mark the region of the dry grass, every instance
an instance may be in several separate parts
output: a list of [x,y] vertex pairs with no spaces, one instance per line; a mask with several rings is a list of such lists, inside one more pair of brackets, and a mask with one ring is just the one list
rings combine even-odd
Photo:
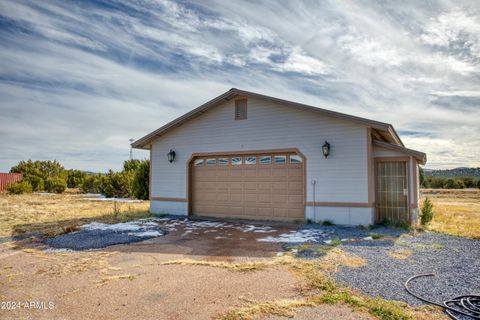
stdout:
[[93,220],[111,223],[129,220],[148,216],[149,201],[138,203],[116,203],[116,209],[115,213],[113,202],[91,201],[81,200],[82,196],[73,194],[51,195],[36,195],[32,194],[18,195],[9,195],[4,193],[0,193],[0,237],[7,236],[17,235],[30,232],[40,232],[48,236],[52,236],[76,230],[79,225]]
[[246,272],[253,271],[257,271],[264,270],[273,265],[274,265],[274,262],[250,262],[234,263],[218,261],[205,261],[189,259],[185,259],[181,260],[174,260],[161,263],[164,265],[184,265],[205,266],[221,268],[227,269],[233,271]]
[[241,308],[231,310],[224,315],[220,317],[220,319],[227,320],[244,320],[251,319],[256,316],[263,315],[275,315],[285,317],[293,317],[295,312],[298,308],[305,307],[311,307],[315,306],[315,304],[302,299],[303,300],[283,300],[268,302],[253,302],[248,306]]
[[369,297],[346,287],[338,286],[328,272],[339,268],[337,266],[362,267],[365,263],[362,259],[348,254],[342,251],[331,250],[325,257],[312,260],[298,259],[288,255],[274,260],[277,264],[286,266],[303,280],[304,286],[300,289],[304,299],[257,302],[250,302],[247,306],[230,310],[219,318],[225,320],[244,320],[253,319],[260,315],[275,315],[287,317],[292,317],[298,308],[318,306],[322,304],[346,304],[358,311],[368,313],[380,319],[389,320],[394,320],[444,318],[439,310],[428,307],[413,308],[404,303]]
[[367,265],[367,261],[360,257],[351,253],[347,253],[339,248],[335,248],[330,250],[322,260],[322,269],[325,271],[334,272],[338,272],[342,266],[353,268],[363,267]]
[[409,258],[413,255],[413,252],[411,250],[405,249],[397,249],[399,250],[392,251],[387,253],[389,256],[395,259],[401,260],[405,260]]
[[60,252],[46,252],[42,250],[34,248],[21,249],[23,252],[28,254],[35,258],[48,261],[48,268],[40,267],[34,271],[35,274],[46,274],[57,275],[73,273],[81,273],[95,270],[100,272],[102,274],[107,274],[111,271],[117,271],[116,268],[110,267],[108,260],[109,257],[116,254],[116,252],[76,252],[72,253],[70,252],[66,253]]
[[124,280],[131,280],[135,279],[135,276],[128,274],[122,274],[124,275],[119,275],[107,276],[102,278],[97,282],[97,286],[102,286],[107,284],[113,281]]
[[427,228],[432,231],[478,239],[480,239],[480,190],[455,190],[433,189],[426,189],[422,191],[422,197],[428,196],[433,201],[434,207],[434,215],[433,219]]

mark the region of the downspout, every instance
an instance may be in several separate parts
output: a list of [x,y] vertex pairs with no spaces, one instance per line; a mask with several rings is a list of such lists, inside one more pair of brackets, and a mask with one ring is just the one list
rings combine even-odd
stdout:
[[315,195],[316,191],[315,188],[316,184],[316,180],[312,179],[311,181],[312,185],[313,195],[313,214],[314,222],[317,222],[316,216],[315,203]]

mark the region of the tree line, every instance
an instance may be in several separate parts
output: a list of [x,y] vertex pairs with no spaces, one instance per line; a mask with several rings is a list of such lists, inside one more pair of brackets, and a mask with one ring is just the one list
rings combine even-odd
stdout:
[[433,176],[429,176],[425,175],[424,170],[420,167],[420,184],[422,188],[443,189],[453,189],[476,188],[480,188],[480,178],[470,177],[453,177]]
[[143,199],[145,200],[149,198],[149,160],[139,160],[135,159],[124,162],[122,171],[117,172],[110,170],[106,173],[93,174],[71,169],[67,170],[56,160],[38,161],[21,161],[15,166],[11,168],[10,173],[20,173],[24,176],[21,181],[9,185],[8,192],[15,194],[38,192],[43,192],[62,193],[68,188],[78,188],[85,193],[97,193],[105,195],[107,197],[119,197]]

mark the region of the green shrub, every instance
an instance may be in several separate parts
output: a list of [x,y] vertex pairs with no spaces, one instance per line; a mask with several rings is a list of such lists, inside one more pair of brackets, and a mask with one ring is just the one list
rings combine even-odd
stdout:
[[133,184],[133,196],[138,199],[147,200],[149,199],[149,178],[150,164],[149,160],[145,160],[140,162],[134,175]]
[[65,178],[66,176],[65,169],[60,163],[55,160],[51,161],[41,161],[39,160],[35,161],[30,160],[26,161],[20,161],[18,165],[11,168],[10,173],[21,173],[25,176],[30,175],[34,176],[38,176],[44,180],[45,180],[49,177],[61,176]]
[[123,171],[129,171],[136,172],[144,161],[144,160],[133,159],[131,160],[124,161],[123,167]]
[[447,189],[460,189],[465,188],[465,185],[462,180],[456,179],[455,179],[449,178],[444,185],[444,188]]
[[16,194],[31,193],[32,191],[32,186],[29,181],[23,180],[22,181],[16,182],[9,185],[8,185],[7,189],[8,193],[12,194]]
[[477,188],[479,188],[480,190],[480,178],[477,182]]
[[467,178],[462,178],[464,185],[467,188],[474,188],[476,185],[476,183],[474,179],[470,177],[465,177]]
[[31,184],[33,192],[34,191],[43,191],[44,189],[44,179],[37,175],[27,174],[28,175],[24,176],[23,180],[27,181]]
[[86,176],[82,183],[80,187],[83,193],[102,193],[103,188],[102,185],[102,176],[100,175],[95,174],[96,175],[92,174]]
[[67,178],[66,179],[68,188],[80,188],[87,175],[86,173],[79,170],[70,169],[66,171]]
[[132,189],[134,176],[134,172],[126,171],[118,172],[114,172],[110,169],[109,173],[102,177],[102,188],[101,193],[107,197],[119,197],[124,198],[132,197]]
[[[59,180],[65,180],[67,176],[66,171],[62,165],[55,160],[41,161],[39,160],[35,161],[30,160],[26,161],[21,161],[15,166],[11,168],[10,173],[20,173],[24,175],[24,180],[29,182],[33,191],[50,191],[54,189],[60,191],[62,188],[63,183],[59,182]],[[47,186],[47,180],[54,179],[49,181]]]
[[434,213],[433,210],[433,204],[431,200],[427,197],[426,197],[423,202],[421,209],[421,225],[426,226],[433,218]]
[[419,167],[419,184],[422,186],[424,186],[426,182],[424,170],[422,167]]
[[45,180],[45,186],[44,190],[48,192],[61,193],[65,191],[67,187],[67,183],[65,179],[58,177],[50,177]]
[[441,189],[445,188],[446,189],[454,189],[473,188],[479,185],[479,181],[471,177],[448,178],[436,176],[426,176],[421,184],[422,188],[426,188]]
[[442,177],[428,177],[428,179],[427,180],[431,188],[444,188],[444,187],[446,183],[447,179]]

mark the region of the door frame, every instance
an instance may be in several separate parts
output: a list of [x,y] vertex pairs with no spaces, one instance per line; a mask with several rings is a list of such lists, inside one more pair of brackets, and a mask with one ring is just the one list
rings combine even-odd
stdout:
[[[406,156],[402,157],[374,157],[374,186],[375,198],[377,198],[377,181],[378,169],[377,164],[380,162],[402,162],[406,165],[407,185],[407,206],[408,224],[411,225],[412,221],[412,213],[411,198],[412,194],[411,185],[412,181],[411,174],[411,167],[410,163],[411,157]],[[375,223],[380,223],[379,219],[378,208],[378,199],[376,199],[375,204]]]
[[186,171],[187,169],[186,179],[187,211],[187,216],[191,217],[193,213],[193,205],[192,196],[193,192],[192,181],[193,167],[192,165],[195,159],[199,157],[218,156],[222,156],[247,155],[254,154],[258,155],[265,154],[288,153],[295,153],[302,157],[303,161],[304,194],[303,205],[303,214],[305,219],[305,208],[307,200],[307,181],[306,177],[307,163],[307,159],[305,155],[297,148],[281,148],[277,149],[271,149],[249,150],[216,152],[206,152],[192,153],[186,164]]

